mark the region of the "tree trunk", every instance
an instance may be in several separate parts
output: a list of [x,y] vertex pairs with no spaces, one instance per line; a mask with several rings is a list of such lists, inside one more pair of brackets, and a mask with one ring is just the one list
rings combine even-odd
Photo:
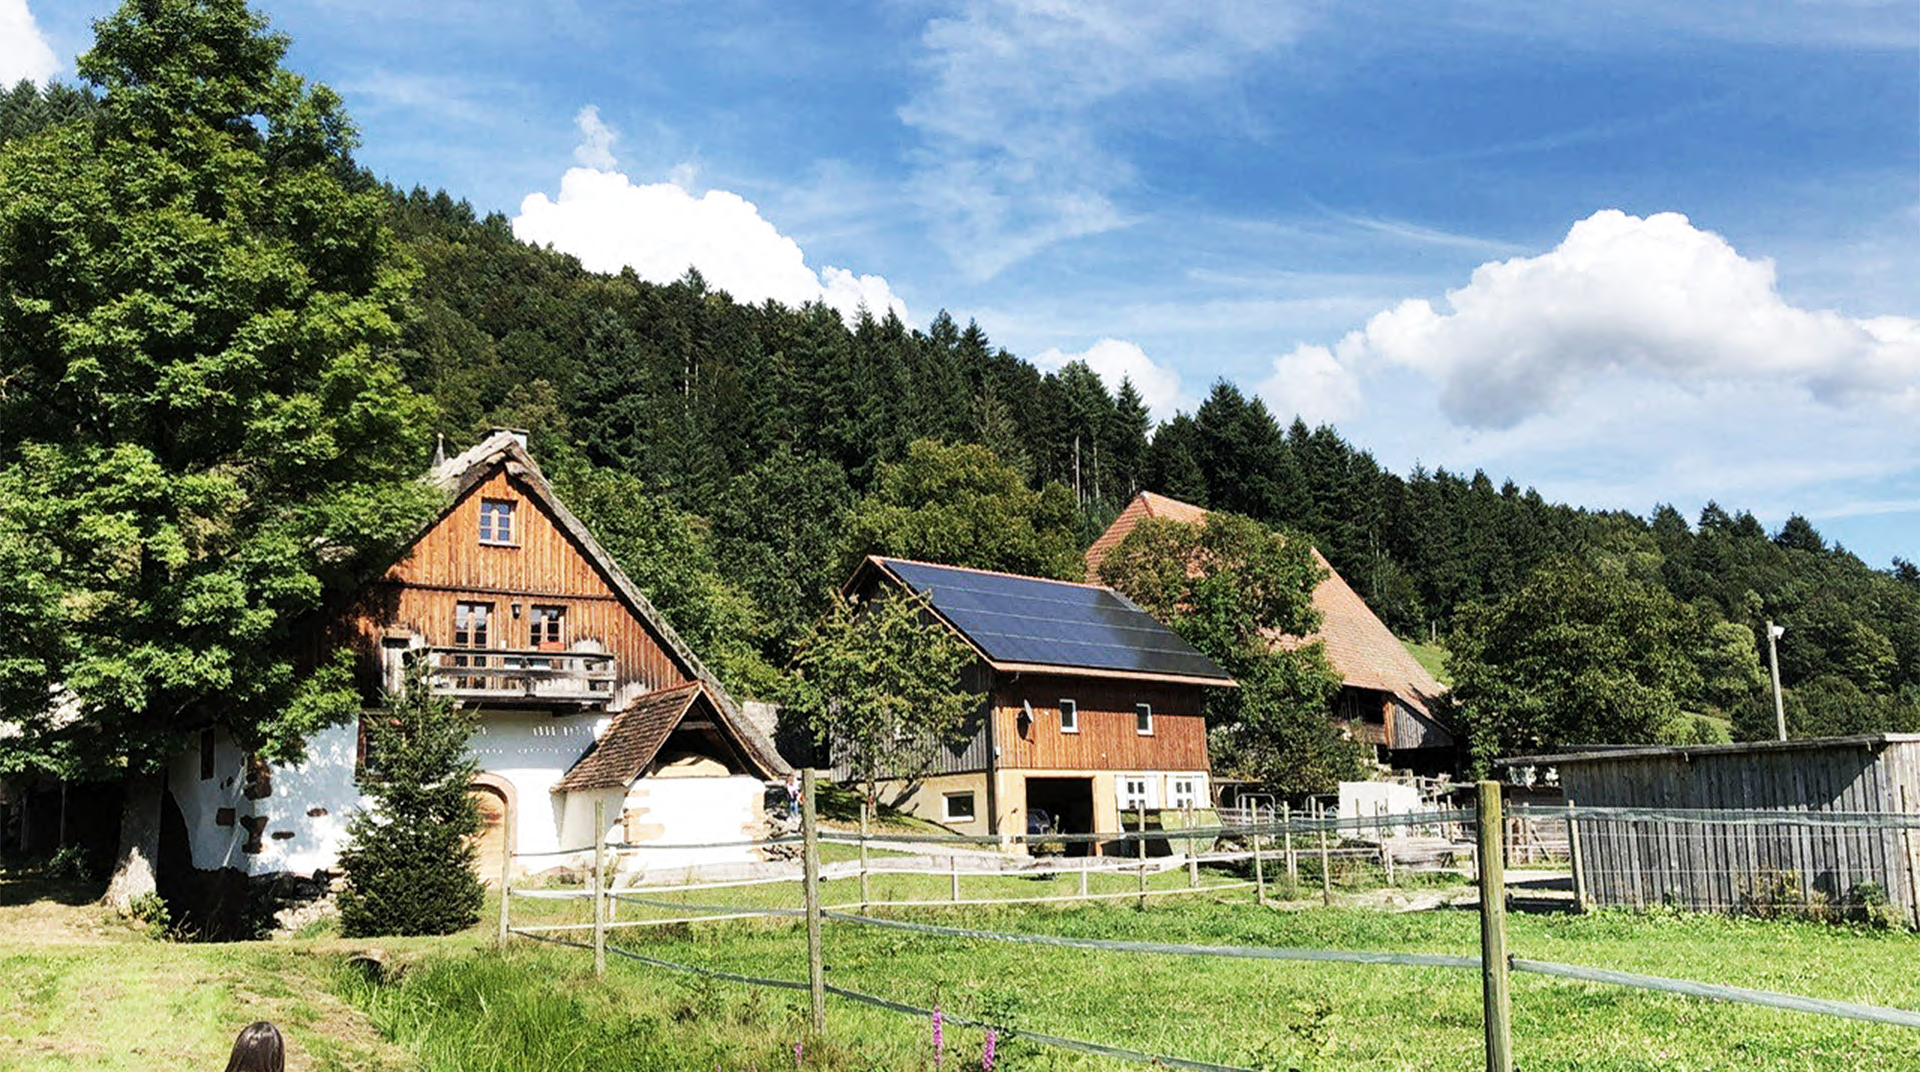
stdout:
[[107,904],[118,912],[127,912],[132,901],[141,895],[157,892],[157,862],[159,849],[164,773],[130,774],[126,777],[118,859],[106,895]]

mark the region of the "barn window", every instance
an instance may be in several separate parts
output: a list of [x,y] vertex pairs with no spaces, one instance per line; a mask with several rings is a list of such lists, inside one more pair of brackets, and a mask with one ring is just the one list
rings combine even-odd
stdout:
[[1063,698],[1059,700],[1060,722],[1060,729],[1062,733],[1078,733],[1077,716],[1077,702],[1072,699]]
[[945,793],[943,797],[943,821],[972,821],[976,818],[975,795],[973,791]]
[[1151,781],[1147,775],[1121,775],[1118,780],[1118,806],[1123,811],[1141,810],[1153,806],[1151,787]]
[[537,648],[546,647],[559,647],[563,642],[563,626],[566,608],[562,606],[535,605],[530,608],[530,638],[532,646]]
[[1176,777],[1171,780],[1171,804],[1176,809],[1185,809],[1199,807],[1196,778],[1190,777]]
[[479,526],[479,539],[482,544],[511,545],[515,542],[513,524],[515,503],[509,500],[482,499]]
[[1151,735],[1153,731],[1153,719],[1151,705],[1147,703],[1137,703],[1135,707],[1136,723],[1136,733],[1140,735]]

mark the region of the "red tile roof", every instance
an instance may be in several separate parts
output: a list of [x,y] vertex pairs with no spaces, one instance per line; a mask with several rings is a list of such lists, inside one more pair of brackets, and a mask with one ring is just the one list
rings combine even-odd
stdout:
[[[1445,687],[1420,665],[1316,548],[1313,558],[1328,574],[1314,591],[1313,602],[1324,618],[1319,632],[1305,639],[1277,636],[1275,643],[1291,646],[1317,639],[1323,641],[1329,661],[1347,685],[1389,692],[1422,715],[1432,716],[1430,701],[1446,692]],[[1204,523],[1208,512],[1202,508],[1150,492],[1142,492],[1127,506],[1086,552],[1088,578],[1097,580],[1098,564],[1142,519],[1152,517],[1192,524]]]

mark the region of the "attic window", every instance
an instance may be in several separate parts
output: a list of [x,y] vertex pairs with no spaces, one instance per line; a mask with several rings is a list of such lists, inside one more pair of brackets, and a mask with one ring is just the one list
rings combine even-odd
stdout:
[[515,503],[509,500],[482,499],[479,523],[479,539],[482,544],[501,545],[513,545],[515,541],[513,521]]
[[1063,698],[1059,700],[1060,724],[1060,732],[1065,733],[1078,733],[1077,716],[1077,702],[1072,699]]
[[1151,705],[1147,703],[1137,703],[1135,707],[1136,721],[1136,734],[1141,735],[1153,735],[1153,721]]

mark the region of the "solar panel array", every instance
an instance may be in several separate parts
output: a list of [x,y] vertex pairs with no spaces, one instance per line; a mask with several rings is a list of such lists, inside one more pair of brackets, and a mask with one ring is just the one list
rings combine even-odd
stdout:
[[1216,664],[1131,602],[1109,589],[883,558],[884,567],[918,593],[928,597],[934,609],[965,634],[995,663],[1016,663],[1135,672],[1230,680]]

